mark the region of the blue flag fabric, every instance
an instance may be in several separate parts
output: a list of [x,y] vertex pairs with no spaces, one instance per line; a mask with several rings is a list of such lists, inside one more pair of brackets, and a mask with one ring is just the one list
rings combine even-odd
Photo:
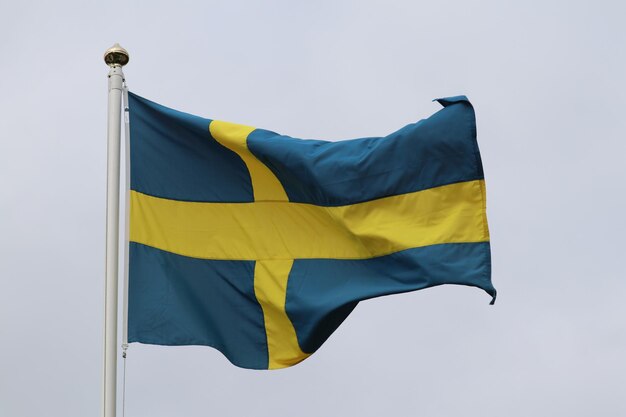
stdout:
[[459,284],[480,288],[496,299],[492,284],[489,238],[486,215],[484,175],[477,143],[474,109],[464,95],[437,100],[445,107],[429,118],[407,126],[387,136],[334,142],[295,139],[262,129],[198,117],[173,110],[130,93],[130,154],[131,164],[128,341],[164,345],[207,345],[218,349],[236,366],[255,369],[274,369],[292,366],[314,353],[340,325],[360,301],[379,296],[422,289],[443,284]]

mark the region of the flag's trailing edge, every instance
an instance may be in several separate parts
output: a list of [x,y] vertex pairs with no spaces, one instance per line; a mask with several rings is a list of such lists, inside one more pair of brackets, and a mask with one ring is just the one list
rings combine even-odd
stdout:
[[445,107],[430,117],[387,136],[333,142],[294,139],[261,129],[197,117],[170,109],[130,93],[131,161],[131,190],[128,340],[134,342],[164,345],[209,345],[219,350],[234,364],[243,368],[270,369],[287,367],[302,361],[318,349],[361,300],[446,284],[458,284],[481,288],[495,299],[496,291],[492,285],[489,238],[485,208],[484,176],[477,143],[474,110],[464,95],[437,100]]

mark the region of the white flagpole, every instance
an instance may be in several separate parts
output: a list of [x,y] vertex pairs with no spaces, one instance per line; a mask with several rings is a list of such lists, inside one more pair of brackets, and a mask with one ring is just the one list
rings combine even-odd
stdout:
[[107,189],[105,291],[104,351],[103,380],[102,417],[116,417],[117,360],[117,321],[118,299],[118,261],[119,239],[120,152],[121,102],[124,77],[121,67],[128,63],[129,56],[126,50],[116,44],[105,52],[104,58],[105,62],[110,68],[108,90],[108,124],[107,133],[108,137],[107,154]]

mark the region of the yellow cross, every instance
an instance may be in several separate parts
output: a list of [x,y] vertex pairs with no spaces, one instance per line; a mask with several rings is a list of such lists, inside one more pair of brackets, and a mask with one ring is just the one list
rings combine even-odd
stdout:
[[490,240],[486,226],[484,184],[482,180],[463,182],[346,206],[330,207],[290,202],[282,185],[272,172],[250,152],[247,146],[247,137],[256,128],[213,120],[209,127],[211,135],[220,143],[240,156],[249,170],[255,201],[250,203],[199,203],[163,199],[131,191],[130,240],[181,255],[206,259],[255,260],[254,291],[263,311],[267,340],[270,369],[282,368],[298,363],[310,355],[300,349],[295,330],[285,311],[287,281],[294,259],[312,258],[347,259],[367,259],[417,247],[443,243],[481,242]]

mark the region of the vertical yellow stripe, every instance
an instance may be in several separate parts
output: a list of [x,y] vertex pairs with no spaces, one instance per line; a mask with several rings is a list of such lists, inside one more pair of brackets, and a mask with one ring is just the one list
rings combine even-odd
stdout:
[[209,129],[212,136],[221,144],[239,155],[247,166],[251,178],[255,201],[288,201],[288,198],[281,183],[269,169],[251,153],[247,146],[247,136],[256,129],[253,127],[220,121],[213,120],[209,125]]
[[307,358],[309,354],[303,353],[299,346],[295,330],[285,311],[287,283],[293,260],[264,260],[255,262],[254,283],[255,294],[262,307],[265,321],[269,358],[268,369],[277,369],[291,366]]
[[[284,368],[295,364],[310,356],[300,349],[295,330],[285,311],[287,284],[291,268],[293,264],[293,258],[284,260],[256,260],[254,276],[254,283],[255,295],[261,306],[263,311],[268,350],[268,369]],[[251,179],[255,201],[289,201],[285,191],[280,182],[268,167],[256,158],[247,147],[247,137],[256,129],[252,127],[214,120],[210,123],[209,128],[211,134],[219,143],[239,155],[247,166]]]

